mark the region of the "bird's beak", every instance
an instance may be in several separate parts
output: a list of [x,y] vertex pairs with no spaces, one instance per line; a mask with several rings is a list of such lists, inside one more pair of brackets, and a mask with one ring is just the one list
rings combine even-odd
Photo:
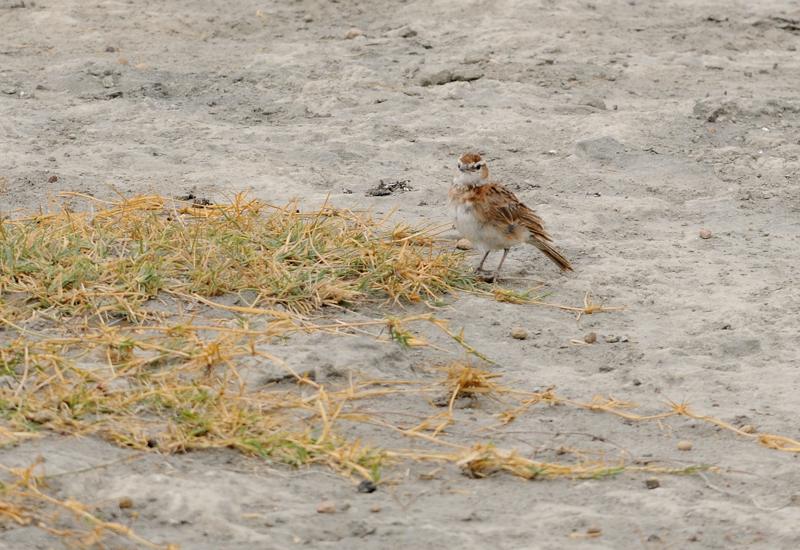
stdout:
[[465,166],[461,165],[458,166],[459,171],[464,172],[466,172],[467,171]]

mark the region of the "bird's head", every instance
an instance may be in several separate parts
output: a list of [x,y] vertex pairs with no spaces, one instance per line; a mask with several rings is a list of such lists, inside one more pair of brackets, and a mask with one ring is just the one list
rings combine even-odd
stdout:
[[459,173],[456,177],[457,183],[464,185],[478,185],[486,182],[489,176],[488,167],[486,162],[478,153],[465,153],[460,156],[458,160],[458,167]]

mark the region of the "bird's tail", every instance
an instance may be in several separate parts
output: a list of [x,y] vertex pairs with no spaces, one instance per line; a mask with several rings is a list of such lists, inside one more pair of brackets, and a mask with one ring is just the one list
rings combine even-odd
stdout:
[[569,261],[559,252],[548,243],[544,241],[535,238],[531,238],[529,242],[536,247],[551,260],[556,264],[557,264],[562,271],[573,271],[572,267]]

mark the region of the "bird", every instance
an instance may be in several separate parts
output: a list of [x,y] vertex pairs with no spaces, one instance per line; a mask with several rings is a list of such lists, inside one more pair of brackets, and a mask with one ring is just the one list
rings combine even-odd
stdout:
[[563,271],[572,271],[571,263],[551,244],[551,238],[545,230],[541,218],[515,196],[513,192],[500,183],[490,180],[487,162],[478,153],[465,153],[458,158],[458,172],[454,179],[448,194],[456,228],[460,234],[485,252],[476,272],[480,274],[484,273],[483,267],[490,252],[503,249],[503,255],[494,273],[485,279],[490,282],[496,281],[510,248],[516,245],[527,243],[537,248]]

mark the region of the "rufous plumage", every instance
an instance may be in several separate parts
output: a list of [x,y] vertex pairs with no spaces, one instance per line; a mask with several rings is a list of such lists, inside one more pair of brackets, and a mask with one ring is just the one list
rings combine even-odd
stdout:
[[482,273],[484,264],[490,252],[494,250],[503,250],[503,255],[500,262],[490,280],[496,280],[510,248],[516,245],[527,243],[536,247],[563,271],[571,271],[572,267],[567,259],[551,245],[551,238],[545,230],[541,218],[532,210],[525,205],[508,189],[499,182],[490,181],[487,163],[477,153],[465,153],[458,160],[458,173],[454,179],[449,194],[449,200],[454,212],[456,229],[476,247],[485,251],[477,271]]

